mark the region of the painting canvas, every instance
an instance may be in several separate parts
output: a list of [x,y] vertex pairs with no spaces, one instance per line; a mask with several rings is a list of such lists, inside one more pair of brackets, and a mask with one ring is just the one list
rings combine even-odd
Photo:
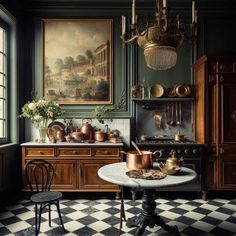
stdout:
[[59,20],[48,19],[43,21],[43,48],[44,52],[43,75],[43,96],[47,97],[56,101],[60,104],[112,104],[113,79],[112,48],[113,50],[112,27],[112,19],[81,19],[71,20],[69,19]]

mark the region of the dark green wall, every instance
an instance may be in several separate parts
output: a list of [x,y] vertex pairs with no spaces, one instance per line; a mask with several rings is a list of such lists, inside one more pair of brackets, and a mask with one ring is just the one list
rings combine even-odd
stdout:
[[[235,17],[235,5],[234,1],[204,1],[200,0],[196,1],[199,17],[199,28],[198,41],[193,52],[191,43],[187,43],[178,50],[178,61],[176,66],[170,70],[158,72],[147,68],[144,61],[142,49],[133,46],[123,46],[120,39],[121,26],[120,22],[122,14],[129,16],[131,12],[131,0],[104,0],[100,1],[84,0],[24,0],[16,9],[12,8],[13,4],[17,0],[10,0],[8,4],[11,9],[15,12],[18,20],[19,37],[19,46],[20,62],[19,67],[20,81],[19,90],[21,93],[20,107],[28,100],[31,99],[31,90],[38,92],[39,97],[42,93],[42,37],[41,20],[47,18],[113,18],[114,24],[114,105],[122,104],[116,111],[112,113],[112,117],[132,117],[132,103],[130,97],[130,89],[133,84],[140,83],[144,78],[149,80],[150,84],[160,83],[167,87],[180,82],[192,83],[192,76],[191,67],[194,60],[204,54],[232,54],[236,52],[234,27]],[[171,12],[182,12],[188,20],[191,16],[191,2],[186,0],[180,1],[169,0],[168,4],[171,8]],[[76,106],[65,106],[67,116],[72,117],[81,117],[90,116],[90,112],[94,109],[94,106],[87,106],[80,105]],[[137,14],[142,16],[153,15],[154,13],[155,0],[137,0]]]

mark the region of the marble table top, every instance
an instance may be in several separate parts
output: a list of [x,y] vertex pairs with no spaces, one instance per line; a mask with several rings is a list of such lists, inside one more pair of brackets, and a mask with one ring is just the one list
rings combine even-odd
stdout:
[[116,143],[104,142],[86,143],[82,143],[64,142],[52,143],[50,142],[40,143],[32,141],[30,142],[22,143],[21,146],[36,146],[40,147],[53,146],[71,146],[77,147],[94,146],[108,146],[106,147],[113,146],[117,146],[117,147],[125,145],[122,143]]
[[[140,189],[149,188],[157,188],[181,185],[191,181],[195,179],[197,175],[195,171],[185,167],[182,167],[180,172],[176,175],[168,175],[164,178],[159,180],[150,180],[131,178],[126,175],[126,172],[130,170],[126,167],[126,162],[119,162],[117,163],[109,164],[102,167],[98,170],[98,174],[100,178],[111,183],[112,183],[123,186],[134,188],[142,188]],[[157,163],[154,164],[154,169],[158,167]]]

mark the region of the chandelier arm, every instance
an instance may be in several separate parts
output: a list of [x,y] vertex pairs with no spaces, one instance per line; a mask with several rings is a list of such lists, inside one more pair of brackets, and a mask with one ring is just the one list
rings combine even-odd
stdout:
[[121,38],[124,44],[125,43],[133,43],[139,36],[138,35],[134,35],[134,36],[128,39],[125,39],[125,36],[123,35],[122,34]]

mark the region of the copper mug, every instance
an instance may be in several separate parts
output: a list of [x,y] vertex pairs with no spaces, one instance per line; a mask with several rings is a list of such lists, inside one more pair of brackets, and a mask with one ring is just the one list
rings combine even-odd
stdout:
[[157,153],[159,153],[158,157],[161,157],[162,155],[162,150],[156,150],[155,152],[147,151],[141,151],[142,154],[139,154],[138,151],[134,150],[136,151],[130,151],[126,153],[127,152],[122,151],[120,152],[126,154],[126,165],[128,169],[151,169],[153,166],[153,156],[156,156]]

